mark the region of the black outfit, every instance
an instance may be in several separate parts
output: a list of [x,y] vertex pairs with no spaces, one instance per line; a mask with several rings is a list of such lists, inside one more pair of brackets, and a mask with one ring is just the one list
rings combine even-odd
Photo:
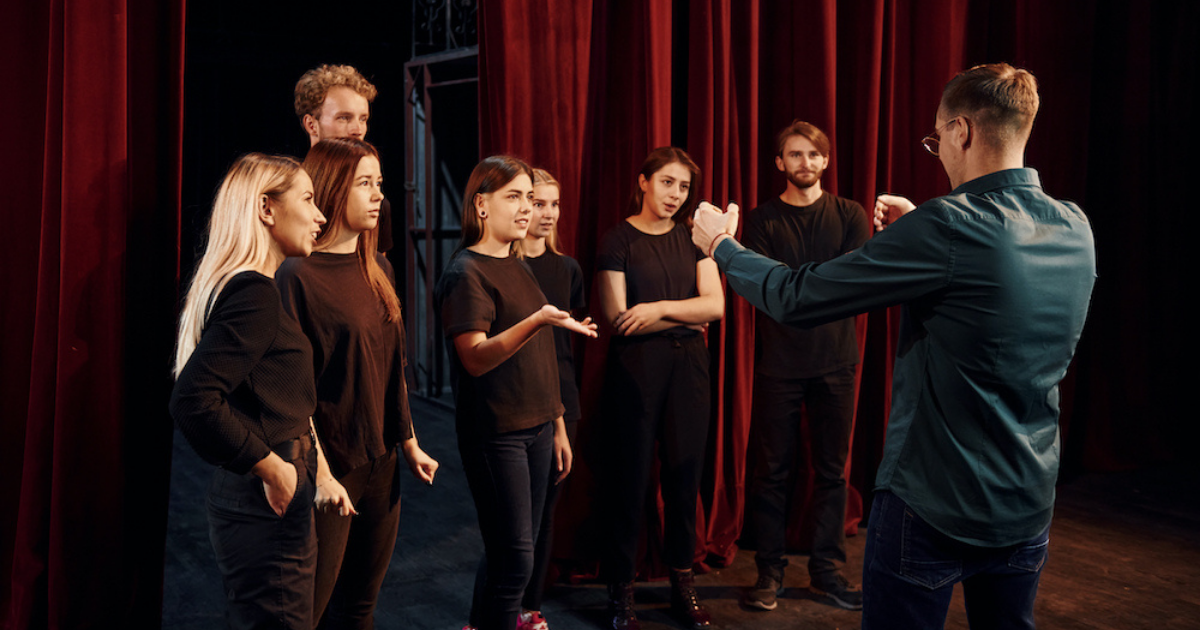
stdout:
[[[316,458],[312,445],[309,418],[317,404],[312,375],[311,348],[295,320],[283,310],[274,280],[249,270],[233,276],[213,302],[200,341],[180,373],[172,391],[170,411],[178,427],[203,459],[218,466],[211,483],[206,503],[212,541],[228,598],[227,623],[232,628],[311,628],[316,546],[312,515]],[[266,500],[262,481],[250,470],[273,450],[297,468],[297,489],[283,517],[277,515]]]
[[[665,524],[664,560],[674,569],[690,569],[695,556],[696,504],[709,427],[710,409],[709,355],[703,335],[682,325],[652,334],[612,337],[609,345],[601,407],[606,430],[607,452],[612,455],[603,472],[604,494],[611,522],[612,546],[602,570],[610,584],[634,581],[639,532],[650,483],[657,441]],[[627,308],[643,302],[690,299],[697,296],[697,263],[704,258],[692,243],[687,227],[677,224],[669,233],[658,235],[645,234],[625,220],[604,237],[598,256],[598,270],[623,272],[625,278]]]
[[451,362],[451,379],[455,394],[457,435],[460,453],[476,507],[486,553],[476,585],[472,623],[482,630],[511,630],[516,626],[521,600],[533,570],[534,546],[543,509],[553,450],[553,421],[562,415],[552,331],[542,328],[508,359],[482,375],[472,376],[463,368],[452,339],[460,334],[482,330],[489,338],[504,332],[541,308],[547,302],[528,266],[515,257],[495,258],[463,249],[454,255],[436,286],[435,295]]
[[[808,329],[781,324],[757,309],[755,323],[755,371],[750,448],[753,465],[749,496],[748,529],[756,544],[756,561],[760,572],[781,581],[784,566],[785,538],[790,472],[801,438],[801,409],[806,407],[809,426],[808,448],[815,477],[809,517],[814,527],[808,567],[813,585],[830,587],[846,560],[844,535],[847,486],[844,471],[853,429],[855,367],[860,359],[854,318],[845,318]],[[826,192],[810,206],[792,206],[775,197],[746,215],[743,237],[744,246],[794,268],[807,263],[821,263],[860,247],[871,233],[862,205]]]
[[[321,628],[371,628],[378,595],[396,543],[400,513],[397,444],[413,436],[404,371],[405,349],[402,321],[387,322],[385,309],[366,278],[357,255],[316,252],[307,258],[288,258],[276,274],[285,309],[294,314],[312,345],[318,400],[314,422],[332,472],[344,486],[359,515],[351,519],[332,512],[316,513],[318,553],[314,614]],[[376,260],[391,278],[391,266],[381,253]]]
[[377,228],[378,239],[377,240],[377,250],[381,253],[389,252],[394,247],[394,241],[392,231],[392,211],[390,200],[385,197],[381,202],[380,208],[379,221]]
[[[568,256],[554,253],[548,249],[542,256],[525,258],[548,302],[563,310],[574,313],[586,307],[586,295],[582,271],[577,261]],[[550,562],[553,538],[553,514],[562,483],[557,483],[558,471],[551,465],[542,518],[535,545],[535,559],[533,572],[522,602],[522,607],[527,610],[540,610],[545,582]],[[578,421],[581,417],[579,390],[574,365],[572,332],[556,326],[552,331],[556,350],[561,398],[565,409],[564,418],[569,441],[574,450]]]

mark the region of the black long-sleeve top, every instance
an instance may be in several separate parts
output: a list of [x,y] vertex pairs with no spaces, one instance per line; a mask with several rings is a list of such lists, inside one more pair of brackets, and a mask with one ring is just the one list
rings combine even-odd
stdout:
[[170,412],[180,430],[202,459],[242,475],[269,454],[271,447],[309,433],[309,419],[316,406],[311,347],[296,321],[284,311],[274,280],[251,270],[233,276],[215,301],[198,344],[177,378],[170,401]]
[[[339,477],[384,455],[397,444],[413,435],[407,388],[404,376],[405,354],[404,328],[401,321],[386,322],[384,308],[363,274],[357,255],[316,252],[307,258],[289,258],[281,266],[276,276],[285,309],[295,317],[312,345],[312,369],[316,379],[317,409],[313,419],[333,475]],[[376,260],[391,278],[392,266],[382,254]]]

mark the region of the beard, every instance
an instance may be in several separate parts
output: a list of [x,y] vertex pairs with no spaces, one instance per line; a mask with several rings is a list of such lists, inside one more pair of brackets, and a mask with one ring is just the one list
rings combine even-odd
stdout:
[[823,174],[824,169],[811,173],[805,173],[798,171],[791,171],[786,174],[787,180],[798,189],[805,189],[810,188],[819,182]]

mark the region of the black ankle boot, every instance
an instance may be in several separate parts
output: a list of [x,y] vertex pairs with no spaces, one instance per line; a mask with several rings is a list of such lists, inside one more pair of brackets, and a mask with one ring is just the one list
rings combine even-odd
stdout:
[[632,582],[621,582],[619,583],[610,583],[608,587],[609,605],[613,616],[612,623],[613,630],[642,630],[634,610],[634,591]]
[[672,569],[671,574],[672,593],[671,597],[672,607],[678,617],[690,628],[697,630],[705,630],[711,628],[711,617],[708,611],[700,604],[695,587],[695,576],[692,570],[679,571]]

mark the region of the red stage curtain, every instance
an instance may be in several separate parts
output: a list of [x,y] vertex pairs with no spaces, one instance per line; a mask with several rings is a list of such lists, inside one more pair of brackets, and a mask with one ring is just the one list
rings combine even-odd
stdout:
[[148,0],[55,1],[6,3],[0,25],[9,140],[0,157],[5,183],[7,245],[1,249],[0,328],[5,332],[0,392],[5,414],[0,442],[0,512],[4,531],[0,570],[5,574],[2,621],[5,628],[158,627],[161,614],[162,544],[165,532],[172,426],[166,411],[177,277],[182,88],[183,3]]
[[[577,204],[564,209],[567,250],[577,256],[590,278],[599,236],[623,217],[636,169],[648,149],[673,142],[686,148],[704,169],[703,197],[717,202],[738,201],[745,211],[784,188],[771,160],[775,132],[797,116],[821,126],[835,143],[824,187],[870,207],[877,192],[892,191],[920,201],[949,192],[940,163],[920,149],[919,140],[931,130],[943,85],[957,72],[974,64],[1003,60],[1031,70],[1041,81],[1042,107],[1027,154],[1027,165],[1039,169],[1048,193],[1082,203],[1096,230],[1101,266],[1095,301],[1076,364],[1063,387],[1064,467],[1106,470],[1183,459],[1177,411],[1180,375],[1168,367],[1184,359],[1170,332],[1181,329],[1177,261],[1184,231],[1161,227],[1184,223],[1187,140],[1196,123],[1183,95],[1195,82],[1197,4],[1077,3],[882,0],[778,2],[717,0],[592,3],[591,10],[552,14],[542,0],[516,0],[480,7],[481,123],[484,153],[511,151],[530,156],[571,154],[576,136],[542,134],[559,107],[584,124]],[[726,318],[712,329],[715,419],[696,558],[720,565],[730,560],[741,526],[753,346],[752,315],[744,300],[730,296]],[[848,477],[853,488],[847,524],[852,533],[874,481],[886,427],[898,312],[892,308],[859,319],[863,359],[855,435]],[[560,507],[564,528],[558,551],[565,558],[592,562],[594,488],[589,473],[588,426],[595,418],[585,417],[580,438],[581,462]],[[594,401],[600,387],[604,340],[581,344],[584,401]],[[536,99],[520,101],[510,91],[537,92],[546,76],[574,78],[552,107]],[[806,481],[800,476],[788,542],[799,547]],[[568,44],[536,41],[520,33],[573,32]],[[662,574],[652,547],[642,574]],[[574,165],[560,162],[559,170],[573,174]],[[591,29],[586,55],[582,33]]]

